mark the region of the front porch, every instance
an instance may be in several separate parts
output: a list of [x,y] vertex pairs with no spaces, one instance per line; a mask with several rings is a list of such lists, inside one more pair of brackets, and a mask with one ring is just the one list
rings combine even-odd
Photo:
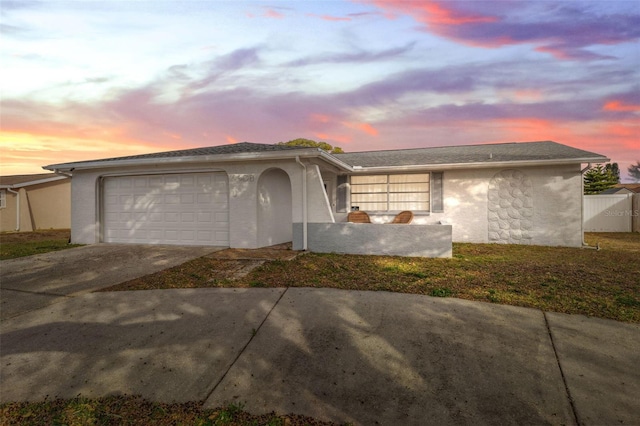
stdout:
[[[416,257],[433,257],[448,258],[452,256],[452,225],[388,224],[337,222],[339,223],[308,223],[306,232],[307,248],[311,252],[374,255],[386,255]],[[304,248],[304,223],[295,223],[293,227],[293,250],[300,250]]]

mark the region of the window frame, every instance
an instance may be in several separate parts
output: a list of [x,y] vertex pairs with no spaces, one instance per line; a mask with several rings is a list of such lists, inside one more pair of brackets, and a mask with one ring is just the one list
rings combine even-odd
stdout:
[[[394,213],[403,210],[411,210],[416,212],[429,214],[443,211],[443,172],[430,172],[400,173],[390,173],[349,175],[349,197],[348,204],[350,211],[356,208],[376,213]],[[366,209],[366,201],[353,202],[353,194],[373,194],[382,196],[385,200],[369,202],[372,204],[386,203],[386,210],[374,209]],[[392,191],[392,185],[404,184],[426,184],[426,189],[422,191]],[[394,194],[427,194],[427,200],[409,201],[395,201],[392,199]],[[426,203],[429,209],[392,209],[393,204],[404,203]],[[393,182],[393,176],[405,176],[409,177],[413,175],[426,175],[428,181],[423,181]],[[353,183],[353,177],[384,177],[386,182],[362,183]],[[375,187],[377,185],[385,185],[386,190],[380,191],[363,191],[357,192],[353,190],[359,186],[371,186]],[[434,176],[436,173],[439,187],[435,189],[439,196],[438,208],[434,209],[433,201],[434,183]]]
[[7,198],[7,193],[6,189],[0,189],[0,208],[6,208],[7,204],[6,202]]

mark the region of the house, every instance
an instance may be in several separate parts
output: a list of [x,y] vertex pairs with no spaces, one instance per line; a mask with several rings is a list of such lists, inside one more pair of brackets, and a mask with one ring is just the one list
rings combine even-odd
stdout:
[[619,184],[614,185],[614,187],[607,189],[599,193],[601,194],[629,194],[640,193],[640,183],[632,184]]
[[[292,241],[294,248],[322,252],[389,254],[412,256],[451,256],[451,241],[486,243],[511,243],[578,247],[582,245],[582,164],[609,161],[601,155],[547,141],[330,154],[317,148],[245,143],[71,163],[48,165],[45,169],[72,175],[72,242],[87,244],[106,242],[229,246],[233,248],[256,248]],[[364,210],[370,214],[373,224],[347,223],[347,216],[350,210]],[[394,215],[402,210],[414,211],[414,219],[411,225],[389,225]]]
[[71,224],[71,206],[70,202],[71,192],[70,178],[52,173],[41,174],[0,176],[0,232],[15,231],[32,231],[42,229],[69,229]]

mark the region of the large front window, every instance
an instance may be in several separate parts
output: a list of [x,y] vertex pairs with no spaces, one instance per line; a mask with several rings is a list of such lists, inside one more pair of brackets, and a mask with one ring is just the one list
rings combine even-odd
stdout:
[[417,174],[372,175],[358,176],[351,176],[351,208],[370,211],[400,211],[404,210],[421,211],[430,211],[430,173]]

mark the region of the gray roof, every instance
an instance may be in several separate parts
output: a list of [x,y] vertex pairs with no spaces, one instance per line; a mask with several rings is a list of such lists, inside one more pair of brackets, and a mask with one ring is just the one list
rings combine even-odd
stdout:
[[539,142],[530,142],[453,146],[395,150],[359,152],[340,154],[333,154],[339,159],[352,166],[369,167],[384,167],[445,164],[488,163],[510,162],[515,161],[579,160],[607,161],[606,157],[595,153],[574,148],[551,141],[541,141]]
[[[251,143],[247,142],[225,145],[129,156],[51,165],[44,167],[51,170],[70,169],[86,167],[107,166],[112,163],[115,168],[123,161],[129,164],[135,163],[135,160],[167,160],[208,156],[292,151],[297,150],[317,151],[318,156],[324,155],[327,161],[335,160],[341,168],[358,167],[365,168],[374,167],[431,166],[444,165],[485,164],[509,162],[552,162],[565,161],[569,163],[594,162],[607,162],[607,158],[601,155],[549,141],[535,142],[492,144],[424,148],[362,152],[338,154],[327,154],[319,148],[315,148],[270,144]],[[216,161],[210,158],[206,161]]]
[[[261,152],[280,151],[300,149],[309,149],[309,147],[304,147],[270,144],[265,144],[245,142],[224,145],[162,152],[110,158],[94,160],[89,162],[106,162],[126,160],[147,159],[156,159],[186,157],[246,153]],[[78,161],[64,164],[76,164],[85,163],[88,161]]]

